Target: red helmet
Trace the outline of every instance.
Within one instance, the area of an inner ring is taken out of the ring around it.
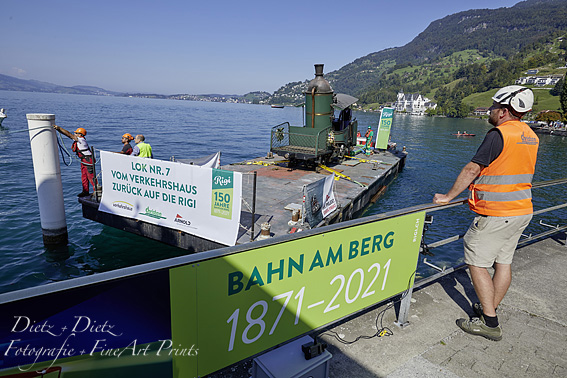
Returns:
[[[83,128],[80,127],[76,129],[75,132],[75,133],[79,133],[83,135],[84,136],[88,135],[87,134],[86,130]]]

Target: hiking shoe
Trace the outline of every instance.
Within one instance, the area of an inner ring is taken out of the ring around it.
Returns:
[[[461,329],[467,333],[474,335],[482,336],[488,339],[495,341],[500,341],[502,338],[502,330],[500,326],[493,328],[487,326],[484,321],[482,317],[478,318],[477,317],[467,320],[462,318],[457,320],[456,323]]]
[[[82,192],[77,195],[79,197],[84,197],[89,195],[89,192]]]

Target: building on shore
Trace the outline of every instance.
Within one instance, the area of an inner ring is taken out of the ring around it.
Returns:
[[[395,110],[398,112],[404,112],[416,115],[424,115],[427,109],[435,109],[437,106],[437,104],[433,102],[428,98],[418,93],[406,94],[402,91],[400,91],[397,96],[397,100],[394,104]]]
[[[473,115],[476,116],[480,116],[489,115],[490,111],[488,107],[478,107],[473,111]]]
[[[532,85],[540,87],[545,86],[553,86],[564,76],[562,75],[555,74],[553,75],[537,76],[533,76],[521,77],[516,80],[514,84],[523,85]]]

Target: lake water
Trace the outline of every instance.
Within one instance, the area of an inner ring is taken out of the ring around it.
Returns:
[[[222,165],[265,155],[269,148],[271,126],[288,121],[293,125],[303,125],[302,108],[273,109],[268,106],[239,104],[53,94],[0,91],[0,107],[5,108],[8,116],[0,128],[0,267],[0,293],[182,255],[186,251],[105,226],[83,218],[76,194],[81,191],[80,168],[76,158],[70,166],[61,165],[69,239],[69,244],[66,248],[48,249],[43,244],[26,117],[27,113],[55,113],[57,125],[72,131],[79,127],[87,128],[89,144],[99,150],[119,151],[122,146],[120,140],[122,133],[144,134],[153,149],[155,158],[167,160],[172,156],[179,158],[194,158],[222,151]],[[435,192],[446,192],[462,168],[472,157],[490,125],[484,120],[463,120],[395,115],[392,135],[399,148],[406,146],[408,153],[405,168],[380,200],[367,210],[366,215],[375,214],[430,202]],[[540,134],[540,149],[534,182],[567,177],[564,157],[567,151],[567,139]],[[433,213],[434,221],[426,235],[427,243],[465,232],[473,216],[465,205]],[[567,192],[566,188],[558,186],[534,190],[534,207],[538,209],[564,202]],[[427,259],[439,265],[453,266],[462,260],[462,243],[456,242],[433,251],[437,255]],[[377,127],[378,114],[355,112],[362,133],[370,125]],[[567,217],[563,209],[543,217],[545,223],[557,225]],[[540,232],[546,228],[537,224],[541,217],[535,217],[527,232]],[[475,133],[476,137],[465,138],[452,136],[457,130]],[[421,265],[417,274],[424,277],[434,271]],[[65,145],[70,150],[71,140],[64,138]]]

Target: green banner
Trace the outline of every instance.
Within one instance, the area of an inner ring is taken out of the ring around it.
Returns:
[[[423,226],[424,212],[361,225],[350,227],[201,262],[196,266],[171,269],[172,305],[172,336],[174,343],[195,344],[199,347],[197,374],[202,376],[249,357],[262,351],[407,290],[413,283]],[[195,376],[195,360],[187,365],[176,364],[174,359],[174,370],[180,376]],[[191,322],[197,318],[197,325]]]
[[[375,148],[380,149],[387,149],[393,117],[394,109],[392,108],[383,108],[381,114],[379,123]]]
[[[170,284],[171,321],[172,345],[176,347],[178,346],[199,345],[197,333],[198,322],[197,313],[196,283],[197,277],[196,264],[191,264],[169,270]],[[180,354],[173,353],[172,355],[174,377],[178,378],[185,377],[197,377],[198,356],[192,359]]]
[[[212,190],[211,211],[211,215],[227,219],[232,219],[232,212],[233,190],[234,185],[233,182],[233,173],[235,172],[213,169],[212,180]]]
[[[244,250],[221,256],[216,253],[203,252],[203,260],[191,262],[173,261],[162,269],[130,272],[85,283],[84,277],[68,281],[62,290],[48,286],[38,294],[16,300],[0,294],[0,377],[95,377],[116,378],[141,376],[182,378],[204,376],[383,301],[412,287],[419,252],[425,212],[351,226],[340,225],[332,231],[304,236],[258,248],[253,242]]]

